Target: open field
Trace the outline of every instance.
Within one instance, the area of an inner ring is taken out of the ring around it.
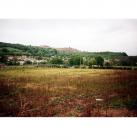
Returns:
[[[137,70],[120,70],[82,69],[41,68],[7,68],[0,71],[0,116],[83,116],[87,117],[98,116],[137,116]]]

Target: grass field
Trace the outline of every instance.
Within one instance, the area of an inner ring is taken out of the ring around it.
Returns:
[[[137,116],[137,70],[118,70],[84,69],[80,69],[40,68],[7,68],[0,71],[0,116],[50,116],[78,116],[82,117],[109,116]]]

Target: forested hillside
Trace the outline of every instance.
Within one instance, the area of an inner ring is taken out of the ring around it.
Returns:
[[[0,55],[19,55],[17,56],[21,55],[34,56],[49,56],[56,55],[57,53],[56,49],[50,48],[43,48],[36,46],[27,45],[17,44],[6,43],[0,42]]]
[[[70,55],[70,54],[86,56],[101,56],[107,58],[115,57],[120,56],[126,56],[128,55],[124,52],[83,52],[76,49],[70,48],[68,48],[64,49],[66,48],[60,49],[62,48],[54,49],[56,48],[47,47],[43,48],[45,47],[35,46],[28,45],[16,44],[6,43],[0,42],[0,55],[20,55],[37,56],[45,56],[62,55]]]

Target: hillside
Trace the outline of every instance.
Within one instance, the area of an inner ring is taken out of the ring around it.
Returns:
[[[55,49],[48,47],[44,47],[34,46],[28,45],[16,44],[6,43],[0,42],[0,55],[16,55],[20,56],[20,55],[35,56],[49,56],[56,55],[57,53],[56,49]]]
[[[71,53],[76,52],[80,52],[80,50],[73,48],[70,47],[66,48],[56,48],[57,51],[62,52],[67,52]]]
[[[47,57],[56,55],[61,56],[65,56],[78,55],[87,57],[89,56],[91,57],[100,56],[106,59],[114,58],[124,56],[129,56],[124,52],[83,52],[74,48],[69,47],[67,48],[51,48],[51,47],[47,45],[37,46],[25,45],[19,44],[15,44],[0,42],[0,53],[1,57],[3,55],[15,55],[22,56],[20,55],[33,56],[38,56]]]
[[[46,45],[41,45],[37,47],[44,48],[52,48],[50,46]]]
[[[0,42],[0,55],[20,55],[37,56],[45,56],[60,55],[64,54],[65,55],[71,54],[75,55],[76,53],[76,55],[91,56],[101,56],[105,58],[116,57],[122,56],[126,56],[128,55],[124,52],[83,52],[74,48],[69,47],[67,48],[52,48],[49,46],[48,45],[38,46],[25,45],[19,44],[15,44]]]
[[[129,56],[124,52],[113,52],[107,51],[105,52],[82,52],[83,56],[85,54],[88,56],[97,57],[95,56],[100,56],[106,59],[110,59],[119,57],[124,56]]]

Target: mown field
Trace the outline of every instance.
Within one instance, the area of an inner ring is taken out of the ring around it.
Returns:
[[[96,117],[103,116],[101,117],[110,116],[116,117],[119,116],[137,116],[137,70],[124,70],[86,69],[44,68],[7,68],[0,70],[0,116],[20,116],[22,117],[27,116],[27,117],[31,116],[35,117],[36,116],[48,117],[57,116],[68,117],[72,116],[81,117]]]

